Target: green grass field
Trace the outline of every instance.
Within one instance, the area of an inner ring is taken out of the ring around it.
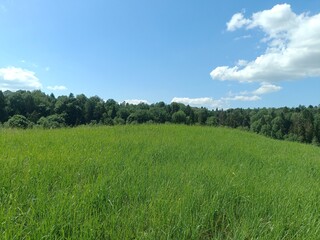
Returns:
[[[274,140],[250,133],[231,129],[172,125],[142,125],[138,126],[93,127],[53,130],[0,130],[0,239],[259,239],[319,239],[320,233],[320,148],[308,145]]]

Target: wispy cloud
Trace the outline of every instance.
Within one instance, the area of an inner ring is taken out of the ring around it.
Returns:
[[[22,90],[31,90],[40,89],[42,88],[42,84],[41,84],[39,79],[36,77],[35,73],[29,70],[24,69],[10,66],[5,68],[0,68],[0,90],[9,90],[13,91]]]
[[[47,86],[47,89],[53,91],[63,91],[67,90],[67,87],[66,87],[62,85],[57,85],[55,86]]]
[[[226,97],[222,97],[218,99],[216,99],[209,97],[197,98],[193,98],[183,97],[185,98],[174,97],[171,102],[184,103],[182,104],[189,105],[195,107],[205,107],[210,109],[219,108],[229,108],[232,102],[252,102],[262,100],[261,95],[279,91],[282,89],[280,86],[278,86],[266,83],[262,83],[260,87],[258,89],[251,91],[244,91],[239,93],[233,94],[235,93],[229,92]]]
[[[276,92],[281,90],[282,88],[282,87],[271,84],[262,84],[259,88],[252,92],[252,93],[256,95],[260,95]]]
[[[245,91],[238,93],[234,94],[230,92],[228,95],[228,97],[222,98],[222,100],[229,101],[258,101],[262,99],[261,96],[267,94],[279,91],[283,88],[282,87],[267,83],[261,83],[261,85],[258,89],[251,91]]]
[[[174,97],[171,102],[184,103],[182,104],[189,105],[195,107],[206,107],[211,109],[216,108],[221,108],[225,107],[225,101],[224,101],[221,99],[214,99],[209,97],[197,98],[191,98],[183,97],[185,98]]]
[[[224,109],[229,108],[231,104],[231,102],[236,101],[247,102],[258,101],[262,98],[256,95],[243,95],[239,94],[239,95],[229,96],[227,97],[223,97],[219,99],[209,98],[211,97],[195,98],[191,98],[183,97],[185,98],[174,97],[171,102],[184,103],[182,104],[189,105],[195,107],[205,107],[209,109],[216,109],[214,108]]]
[[[233,40],[237,40],[235,41],[241,40],[248,39],[252,37],[251,35],[242,35],[244,36],[237,37]]]
[[[260,97],[256,95],[249,96],[245,95],[236,95],[236,96],[224,98],[222,98],[222,100],[227,101],[256,101],[261,100],[261,97]]]

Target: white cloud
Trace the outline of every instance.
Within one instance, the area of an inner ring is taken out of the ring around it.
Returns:
[[[0,68],[0,90],[4,91],[7,90],[15,91],[20,90],[30,90],[41,89],[42,85],[39,80],[36,76],[34,72],[24,69],[13,67],[7,67],[5,68]]]
[[[174,97],[171,102],[184,103],[182,104],[189,105],[195,107],[205,107],[209,109],[220,108],[225,108],[223,109],[229,108],[231,100],[232,101],[257,101],[262,99],[259,96],[255,95],[245,95],[251,93],[244,93],[242,96],[242,94],[234,96],[224,97],[223,97],[219,99],[214,99],[209,97],[199,98],[182,98]]]
[[[242,13],[235,14],[227,24],[227,28],[230,32],[240,28],[252,29],[257,28],[262,30],[266,36],[263,40],[267,42],[267,47],[264,53],[252,61],[244,62],[235,66],[220,66],[215,68],[210,74],[213,79],[222,81],[231,80],[242,82],[254,82],[269,83],[320,76],[320,14],[310,16],[305,13],[298,15],[293,12],[290,5],[286,4],[281,4],[273,7],[272,9],[254,13],[250,19],[245,19]]]
[[[123,101],[129,104],[137,105],[141,103],[149,104],[150,103],[146,100],[132,99],[128,100]]]
[[[174,97],[171,102],[184,103],[182,104],[189,105],[195,107],[207,107],[212,109],[213,108],[222,108],[225,104],[226,103],[222,100],[216,100],[212,98],[207,97],[201,98],[182,98]]]
[[[261,95],[274,92],[280,91],[282,88],[282,87],[270,84],[262,84],[261,87],[260,87],[256,90],[252,92],[253,94],[257,95]]]
[[[243,67],[247,65],[248,63],[248,61],[241,59],[239,60],[238,60],[237,64],[239,67]]]
[[[281,34],[289,32],[292,29],[299,27],[300,20],[306,16],[304,14],[298,16],[291,10],[291,6],[288,4],[277,4],[272,9],[259,12],[253,14],[251,19],[247,21],[248,25],[247,27],[250,28],[259,27],[271,37],[277,37]]]
[[[256,101],[261,100],[261,97],[260,97],[256,95],[251,96],[241,95],[237,95],[237,96],[225,98],[223,98],[223,100],[228,101]]]
[[[58,85],[54,86],[47,86],[48,91],[49,90],[56,91],[63,91],[67,90],[67,87],[66,87],[62,85]]]
[[[227,24],[227,30],[230,31],[235,31],[237,29],[249,24],[250,22],[250,20],[244,18],[244,17],[243,13],[237,13],[233,15],[231,19]]]
[[[245,91],[238,93],[235,94],[231,92],[228,93],[228,97],[222,98],[221,99],[221,100],[229,102],[232,101],[257,101],[261,100],[261,97],[259,96],[266,94],[279,91],[283,88],[282,87],[267,83],[262,83],[260,87],[257,89],[253,91]]]

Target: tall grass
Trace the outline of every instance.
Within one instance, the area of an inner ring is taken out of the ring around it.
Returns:
[[[253,134],[240,131],[220,128],[177,126],[168,125],[147,125],[143,126],[89,127],[54,130],[0,130],[0,239],[7,239],[318,239],[320,231],[320,148],[300,144],[272,140]]]

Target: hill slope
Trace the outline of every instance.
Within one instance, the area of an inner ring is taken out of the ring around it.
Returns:
[[[241,131],[219,128],[179,126],[167,125],[142,125],[140,126],[129,126],[82,128],[54,130],[4,130],[0,132],[0,233],[4,239],[67,239],[256,239],[315,239],[319,236],[320,222],[320,148],[296,143],[277,141],[253,134]]]

